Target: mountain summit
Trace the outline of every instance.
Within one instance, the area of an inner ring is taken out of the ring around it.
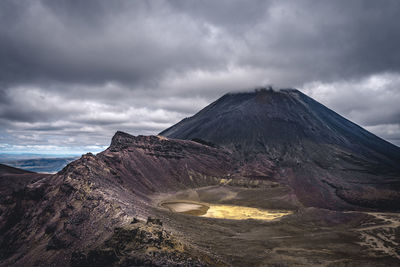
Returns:
[[[386,164],[396,166],[400,161],[400,148],[397,147],[365,130],[297,90],[293,89],[286,89],[278,91],[265,89],[246,93],[227,94],[211,104],[193,116],[185,119],[160,133],[163,136],[180,139],[200,139],[239,150],[268,153],[272,156],[281,156],[287,152],[289,145],[294,149],[304,148],[307,142],[324,145],[333,145],[380,161]]]
[[[277,91],[269,89],[262,89],[254,92],[226,94],[193,116],[182,121],[160,133],[166,137],[181,139],[200,140],[227,148],[235,152],[242,161],[249,162],[265,157],[276,166],[275,178],[288,184],[296,191],[296,195],[306,204],[336,208],[345,204],[339,204],[337,197],[345,202],[362,206],[395,209],[400,208],[393,201],[399,198],[398,190],[400,183],[400,148],[378,137],[295,89],[288,89]]]

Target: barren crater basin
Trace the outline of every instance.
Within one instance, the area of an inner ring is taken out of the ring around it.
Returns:
[[[180,201],[175,201],[173,202],[167,202],[161,203],[161,206],[168,209],[172,212],[181,213],[198,216],[204,217],[224,219],[241,220],[251,219],[264,220],[273,220],[293,213],[291,211],[273,210],[266,210],[257,208],[241,206],[230,205],[197,203]]]

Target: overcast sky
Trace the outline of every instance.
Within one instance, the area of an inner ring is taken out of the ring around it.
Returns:
[[[400,145],[400,1],[315,0],[271,1],[176,0],[172,1],[111,1],[1,0],[0,6],[0,152],[17,151],[48,153],[98,151],[109,145],[112,136],[117,129],[134,134],[155,134],[197,111],[225,93],[266,85],[297,88],[344,116],[392,143]]]

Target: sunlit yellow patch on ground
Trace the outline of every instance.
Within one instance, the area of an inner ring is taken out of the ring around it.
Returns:
[[[176,201],[177,202],[171,202],[163,203],[160,205],[171,210],[169,211],[204,217],[225,219],[240,220],[252,219],[263,220],[273,220],[293,213],[291,211],[287,211],[267,210],[256,208],[240,206],[228,205],[219,205]]]
[[[223,205],[210,205],[209,209],[207,210],[206,214],[202,215],[204,217],[217,218],[239,220],[251,219],[264,220],[273,220],[293,213],[289,211],[279,211],[265,210],[256,208],[239,206]]]

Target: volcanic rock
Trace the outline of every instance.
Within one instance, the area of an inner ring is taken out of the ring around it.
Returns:
[[[161,132],[160,135],[171,138],[199,140],[222,146],[235,152],[237,158],[246,164],[256,162],[270,164],[276,169],[275,178],[294,189],[298,197],[304,205],[336,209],[356,209],[360,207],[384,210],[400,210],[400,148],[376,136],[348,120],[297,90],[291,89],[276,91],[269,89],[264,89],[253,92],[245,93],[227,94],[194,115]]]

